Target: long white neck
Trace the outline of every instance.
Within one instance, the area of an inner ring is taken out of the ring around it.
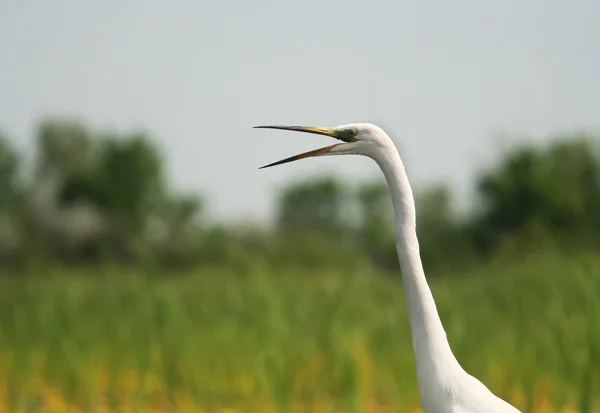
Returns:
[[[430,289],[425,276],[420,256],[416,227],[416,213],[413,193],[403,164],[395,147],[390,147],[374,159],[383,172],[391,193],[395,218],[396,240],[398,254],[408,307],[420,392],[422,393],[432,391],[438,392],[446,390],[456,378],[464,373],[451,350]]]

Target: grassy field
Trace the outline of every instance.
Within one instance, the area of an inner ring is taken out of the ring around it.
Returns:
[[[269,269],[256,267],[241,275],[218,269],[159,278],[141,273],[116,270],[0,277],[0,412],[196,411],[201,412],[417,412],[419,404],[411,342],[401,279],[377,274],[348,275],[343,273],[307,274],[300,269],[296,273],[274,274]],[[430,282],[454,351],[465,368],[486,383],[495,392],[527,412],[600,412],[600,258],[585,256],[577,258],[542,257],[517,265],[494,265],[460,277],[440,276]]]

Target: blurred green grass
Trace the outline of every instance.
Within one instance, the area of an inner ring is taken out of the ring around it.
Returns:
[[[243,272],[220,268],[160,276],[132,270],[114,269],[13,275],[0,278],[0,382],[5,405],[16,406],[48,388],[58,390],[65,399],[92,404],[94,395],[105,390],[108,398],[117,400],[126,392],[140,404],[148,403],[156,392],[168,399],[184,393],[200,405],[238,406],[268,400],[282,409],[293,404],[311,405],[327,399],[355,408],[368,400],[395,406],[418,406],[417,387],[405,299],[399,274],[306,273],[300,269],[280,274],[258,264]],[[541,411],[540,403],[549,403],[557,409],[567,405],[589,413],[600,398],[600,257],[585,255],[569,258],[547,255],[516,264],[496,263],[466,274],[443,274],[429,279],[452,346],[462,365],[499,395],[519,405],[525,411]]]

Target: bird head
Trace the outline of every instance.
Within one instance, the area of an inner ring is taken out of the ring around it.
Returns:
[[[367,123],[355,123],[332,127],[298,126],[276,125],[256,126],[253,128],[260,128],[286,130],[303,132],[323,135],[331,137],[341,142],[297,155],[264,166],[259,169],[275,166],[294,161],[311,157],[338,155],[363,155],[373,158],[381,146],[388,147],[391,142],[390,138],[378,126]]]

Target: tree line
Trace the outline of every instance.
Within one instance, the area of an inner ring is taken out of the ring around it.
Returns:
[[[96,265],[106,263],[149,266],[155,268],[179,268],[216,265],[234,266],[244,271],[258,263],[278,268],[289,267],[315,268],[332,267],[351,270],[373,266],[386,270],[397,270],[392,209],[384,178],[352,184],[333,176],[323,176],[291,183],[277,194],[275,225],[261,228],[213,224],[207,217],[207,201],[201,194],[177,193],[170,185],[161,151],[147,133],[137,132],[119,134],[92,130],[83,123],[62,119],[47,119],[36,127],[34,153],[29,158],[15,149],[14,140],[0,133],[0,267],[19,268],[40,265]],[[554,249],[567,252],[575,249],[600,247],[600,159],[595,136],[575,133],[552,139],[548,144],[522,144],[502,153],[494,164],[476,173],[474,182],[475,196],[468,210],[459,210],[447,185],[439,184],[417,190],[418,229],[423,260],[429,269],[442,271],[500,257],[513,259],[538,250]]]

